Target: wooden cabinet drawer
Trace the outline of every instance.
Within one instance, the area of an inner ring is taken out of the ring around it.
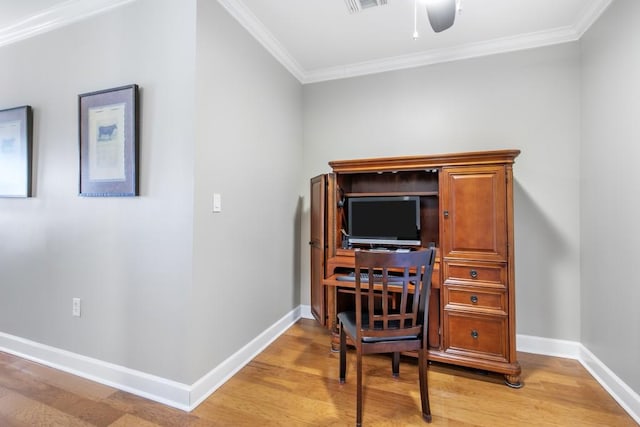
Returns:
[[[445,310],[444,326],[445,330],[445,352],[455,355],[474,357],[504,362],[507,358],[507,316],[472,314]]]
[[[495,314],[507,314],[506,292],[499,289],[493,289],[487,288],[446,285],[444,295],[445,309],[459,309],[477,311],[484,311]]]
[[[501,264],[486,263],[488,264],[450,261],[444,262],[444,271],[445,283],[472,283],[479,286],[492,286],[505,287],[507,280],[507,271],[505,266]]]

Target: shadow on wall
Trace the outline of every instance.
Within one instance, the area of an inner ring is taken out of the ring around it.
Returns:
[[[301,272],[301,242],[303,207],[304,198],[299,195],[295,213],[293,239],[293,268],[292,283],[294,288],[292,294],[293,302],[292,307],[296,307],[301,304],[301,279],[302,281]]]
[[[562,234],[554,226],[535,202],[518,181],[514,180],[516,285],[516,297],[517,333],[527,335],[564,339],[562,331],[570,317],[573,310],[579,316],[579,308],[567,311],[567,301],[560,297],[571,291],[560,287],[571,286],[571,283],[563,283],[561,278],[567,268],[562,265],[563,261],[570,258],[569,253],[570,249],[562,238]],[[581,296],[577,292],[572,299],[578,305]]]

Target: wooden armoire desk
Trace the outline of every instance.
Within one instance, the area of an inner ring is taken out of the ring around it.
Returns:
[[[337,312],[353,303],[350,285],[335,279],[354,268],[354,252],[359,247],[345,245],[341,230],[345,228],[347,201],[350,197],[386,196],[418,196],[420,200],[420,247],[437,246],[437,263],[433,273],[429,317],[429,360],[502,373],[508,385],[519,388],[521,369],[516,357],[513,198],[513,177],[512,166],[520,150],[500,150],[451,154],[330,161],[331,172],[311,179],[311,310],[316,319],[335,333]]]

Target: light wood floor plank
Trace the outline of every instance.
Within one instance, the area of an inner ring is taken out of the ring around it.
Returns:
[[[355,424],[355,360],[353,352],[348,355],[346,385],[338,382],[338,355],[330,350],[328,332],[314,321],[302,319],[193,411],[187,413],[0,352],[0,427],[81,426],[141,427],[164,426],[206,427],[211,426],[346,426]],[[464,427],[525,426],[633,426],[637,425],[576,360],[572,360],[520,353],[519,359],[523,369],[524,387],[518,390],[505,387],[502,376],[440,364],[431,364],[428,369],[433,426]],[[425,426],[420,414],[420,400],[415,359],[403,359],[399,379],[392,378],[390,359],[386,356],[364,356],[364,424],[370,426]]]
[[[90,427],[91,424],[56,409],[50,406],[28,398],[16,393],[10,393],[0,399],[0,412],[9,419],[21,424],[31,426],[49,426]]]
[[[70,375],[62,371],[38,364],[32,363],[28,361],[24,361],[21,363],[13,364],[14,367],[19,367],[22,372],[30,374],[41,382],[44,382],[50,385],[88,398],[97,400],[105,398],[117,391],[115,388],[91,381],[84,378]]]

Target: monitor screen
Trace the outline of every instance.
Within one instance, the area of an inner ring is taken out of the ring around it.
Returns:
[[[420,245],[420,198],[416,196],[388,196],[384,197],[354,197],[348,199],[348,230],[350,243],[392,244],[399,245]]]

